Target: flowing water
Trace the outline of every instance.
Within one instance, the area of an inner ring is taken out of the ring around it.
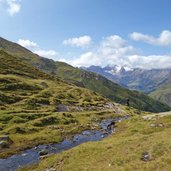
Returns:
[[[115,129],[108,128],[108,125],[112,122],[118,122],[125,119],[129,118],[129,116],[126,116],[118,118],[114,119],[110,119],[102,120],[101,124],[100,122],[101,130],[86,130],[79,134],[77,134],[70,139],[66,139],[60,143],[55,144],[41,145],[34,147],[34,148],[23,151],[21,153],[13,155],[5,159],[0,159],[0,171],[15,171],[19,168],[24,166],[32,164],[37,163],[39,162],[40,158],[39,152],[43,150],[49,151],[48,152],[48,154],[53,154],[58,153],[62,151],[67,150],[74,147],[79,145],[85,142],[92,141],[99,141],[104,138],[110,135],[114,130]]]

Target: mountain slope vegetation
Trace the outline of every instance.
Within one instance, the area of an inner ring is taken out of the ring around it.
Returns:
[[[83,130],[89,129],[92,125],[92,120],[98,120],[107,117],[113,117],[114,114],[122,113],[126,113],[122,107],[109,101],[109,100],[90,90],[73,85],[60,80],[60,79],[53,77],[23,62],[17,57],[12,56],[1,50],[0,51],[0,137],[9,136],[11,141],[10,144],[6,144],[2,147],[0,143],[0,158],[9,156],[28,148],[31,148],[39,144],[42,144],[59,142],[65,138]]]
[[[18,49],[15,50],[15,44],[8,42],[4,51],[1,45],[0,56],[0,137],[7,136],[10,140],[9,144],[6,142],[5,146],[0,145],[0,158],[5,158],[30,148],[36,147],[41,144],[57,143],[85,130],[96,130],[100,129],[99,124],[100,121],[107,118],[113,118],[128,115],[133,117],[128,120],[118,123],[116,133],[110,136],[103,141],[86,143],[57,155],[47,156],[40,164],[24,168],[21,170],[56,170],[90,170],[99,169],[108,170],[137,170],[154,169],[167,170],[170,166],[170,131],[170,117],[158,118],[154,120],[143,120],[140,116],[134,115],[140,112],[132,108],[111,102],[110,99],[124,104],[125,97],[130,98],[131,105],[144,110],[157,112],[162,111],[169,110],[169,107],[150,98],[142,93],[125,89],[103,77],[97,74],[80,70],[67,64],[50,60],[48,67],[44,59],[24,49],[22,53],[20,51],[21,46],[17,45]],[[142,159],[143,154],[148,152],[150,156],[149,161],[145,163]],[[156,165],[156,160],[161,166]],[[53,67],[50,66],[52,61]]]
[[[166,105],[154,100],[146,95],[137,91],[131,91],[127,89],[122,87],[98,74],[91,72],[84,71],[77,68],[75,68],[65,63],[61,62],[56,62],[57,68],[57,72],[59,77],[64,80],[72,83],[76,85],[90,89],[97,92],[102,95],[116,102],[123,104],[125,104],[125,99],[128,98],[130,99],[131,105],[132,106],[136,108],[141,110],[157,112],[164,107],[167,111],[168,108],[165,108]]]
[[[151,98],[142,93],[136,92],[138,91],[131,91],[125,88],[123,88],[117,84],[109,80],[104,77],[94,73],[86,71],[81,70],[77,68],[75,68],[65,63],[59,62],[55,62],[52,60],[40,57],[37,55],[15,43],[13,43],[2,38],[0,38],[0,49],[4,49],[2,50],[10,54],[23,62],[33,66],[42,71],[52,76],[58,77],[63,80],[76,85],[80,87],[87,88],[95,92],[116,102],[123,104],[125,104],[125,99],[128,98],[130,99],[130,105],[140,110],[158,112],[170,110],[170,108],[166,105],[154,100]]]
[[[134,90],[138,90],[143,92],[148,93],[148,95],[154,99],[159,101],[170,106],[171,106],[171,96],[170,92],[171,86],[171,70],[170,68],[162,69],[155,69],[147,70],[138,68],[134,69],[131,69],[127,71],[126,71],[123,66],[118,72],[117,67],[117,66],[110,67],[106,67],[102,68],[98,66],[91,66],[87,68],[83,67],[82,68],[82,69],[94,72],[100,74],[109,79],[116,82],[121,85],[130,89]]]
[[[155,90],[149,94],[151,97],[168,105],[171,106],[171,81],[169,82],[168,82],[164,84],[163,84]]]
[[[87,89],[81,88],[64,82],[59,79],[53,77],[37,69],[22,62],[16,57],[12,56],[1,50],[0,53],[0,91],[1,89],[0,98],[0,103],[8,108],[8,110],[14,108],[19,107],[23,109],[41,109],[58,110],[58,106],[61,104],[68,106],[78,106],[81,108],[94,106],[97,107],[102,107],[106,102],[107,104],[107,99],[106,99],[91,91]]]

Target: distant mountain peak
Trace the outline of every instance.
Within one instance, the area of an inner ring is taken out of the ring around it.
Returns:
[[[81,67],[81,69],[88,70],[95,72],[102,73],[100,72],[104,72],[114,75],[118,75],[122,73],[122,74],[128,71],[133,71],[134,69],[126,65],[121,66],[117,65],[108,65],[104,67],[102,67],[93,65],[89,67]]]

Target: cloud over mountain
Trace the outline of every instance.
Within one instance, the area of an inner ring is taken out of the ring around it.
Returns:
[[[26,48],[30,50],[36,54],[38,54],[40,56],[48,58],[55,60],[56,60],[57,56],[58,56],[58,52],[57,52],[54,50],[47,50],[41,49],[37,43],[33,41],[26,39],[19,39],[17,42],[17,43]]]
[[[103,38],[102,40],[97,47],[97,48],[89,50],[78,57],[71,60],[64,59],[60,60],[71,64],[72,65],[80,67],[81,66],[85,66],[87,67],[93,65],[97,65],[101,66],[112,65],[124,66],[125,65],[134,68],[138,67],[147,69],[156,68],[164,68],[171,67],[171,55],[141,55],[137,49],[131,45],[125,40],[119,36],[117,35],[111,35],[111,36]],[[164,35],[166,35],[166,31],[163,31],[160,37],[160,42],[167,40]],[[169,44],[169,40],[168,42],[167,44]],[[169,31],[168,34],[169,36]],[[166,41],[165,44],[166,45]]]
[[[37,43],[34,42],[29,40],[19,39],[17,43],[22,46],[29,49],[38,47]]]

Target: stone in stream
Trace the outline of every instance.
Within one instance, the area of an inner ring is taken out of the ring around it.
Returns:
[[[48,154],[48,150],[44,149],[40,151],[39,152],[39,156],[43,156]]]
[[[107,124],[107,129],[111,129],[110,130],[114,128],[115,124],[116,124],[115,121],[112,121],[108,126]]]

